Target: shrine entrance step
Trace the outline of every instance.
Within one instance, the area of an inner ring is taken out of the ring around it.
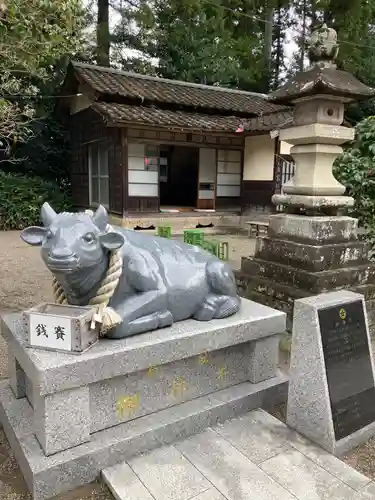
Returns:
[[[257,409],[242,416],[210,428],[198,434],[144,454],[102,471],[102,477],[117,500],[166,500],[179,499],[210,500],[304,500],[308,498],[339,500],[363,500],[375,498],[375,483],[346,464],[315,445],[263,410]]]

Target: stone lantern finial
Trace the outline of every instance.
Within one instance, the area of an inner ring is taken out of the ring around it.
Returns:
[[[308,53],[311,66],[317,66],[321,68],[336,68],[335,60],[336,60],[339,50],[339,46],[337,42],[337,33],[333,28],[328,28],[326,24],[323,24],[322,26],[313,30],[308,43]]]

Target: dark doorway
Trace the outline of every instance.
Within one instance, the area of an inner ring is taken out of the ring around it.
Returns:
[[[198,173],[199,167],[199,149],[194,147],[172,146],[160,146],[160,206],[187,207],[195,208],[197,201]]]

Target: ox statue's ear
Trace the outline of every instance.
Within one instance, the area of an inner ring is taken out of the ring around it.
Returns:
[[[101,205],[99,205],[94,215],[93,216],[93,221],[100,231],[105,231],[108,224],[108,214],[106,209]]]
[[[41,212],[41,218],[45,227],[49,227],[57,215],[53,208],[52,208],[48,202],[46,202],[42,205]]]
[[[99,235],[99,240],[102,246],[108,250],[113,251],[122,247],[125,241],[123,236],[121,234],[114,232],[110,232]]]
[[[43,227],[33,226],[26,228],[21,232],[20,236],[23,241],[30,245],[35,246],[40,246],[42,243],[44,239],[47,229]]]

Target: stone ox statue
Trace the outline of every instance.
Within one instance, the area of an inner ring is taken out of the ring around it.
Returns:
[[[21,239],[30,245],[41,246],[42,259],[54,276],[54,293],[57,302],[75,305],[92,305],[98,309],[93,319],[101,324],[101,335],[117,339],[172,325],[174,322],[192,318],[202,321],[225,318],[237,312],[240,307],[240,299],[237,294],[234,276],[230,266],[195,246],[108,225],[108,213],[102,205],[94,212],[58,214],[45,202],[40,213],[45,227],[28,227],[21,232]]]

